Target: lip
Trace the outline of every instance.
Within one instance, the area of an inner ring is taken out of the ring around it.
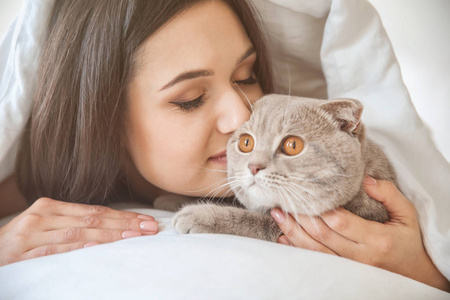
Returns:
[[[223,164],[227,164],[226,150],[224,150],[210,157],[208,160],[215,163]]]

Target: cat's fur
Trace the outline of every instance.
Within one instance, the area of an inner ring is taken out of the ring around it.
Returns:
[[[360,120],[363,107],[359,101],[351,99],[337,99],[329,101],[278,95],[267,95],[255,103],[251,118],[234,133],[229,142],[227,150],[228,164],[228,173],[230,185],[237,198],[247,209],[209,204],[190,205],[183,208],[174,218],[173,224],[176,230],[182,233],[219,233],[239,235],[272,241],[276,241],[281,232],[277,225],[268,213],[273,207],[279,207],[285,212],[316,216],[341,206],[366,219],[381,222],[388,221],[388,215],[383,205],[367,195],[362,185],[365,175],[394,182],[397,185],[394,171],[381,149],[366,137],[364,127]],[[300,137],[304,143],[304,149],[299,155],[288,156],[280,151],[280,145],[287,136]],[[250,134],[255,140],[254,150],[245,154],[238,149],[239,138],[244,134]],[[249,168],[249,164],[261,165],[263,169],[253,175]]]

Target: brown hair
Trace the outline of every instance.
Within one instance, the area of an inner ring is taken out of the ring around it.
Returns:
[[[30,204],[39,197],[49,197],[65,201],[101,204],[113,199],[122,176],[121,161],[126,151],[123,145],[126,87],[134,68],[136,55],[140,45],[151,35],[172,18],[200,0],[85,0],[69,1],[57,0],[53,9],[49,25],[47,38],[43,51],[32,112],[22,142],[17,161],[17,172],[21,189]],[[272,80],[269,60],[263,37],[250,5],[245,0],[223,0],[233,9],[243,24],[255,48],[258,57],[254,68],[265,94],[272,92]]]

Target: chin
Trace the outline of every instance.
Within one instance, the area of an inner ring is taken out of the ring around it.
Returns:
[[[250,210],[256,211],[260,211],[264,212],[271,209],[279,206],[276,195],[273,194],[265,189],[262,188],[255,184],[249,187],[246,191],[245,196],[240,199],[243,204]]]

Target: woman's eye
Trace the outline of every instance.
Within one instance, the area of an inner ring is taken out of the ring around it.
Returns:
[[[239,80],[233,81],[238,84],[249,85],[257,84],[258,82],[258,80],[257,79],[253,77],[253,75],[248,78],[243,80]]]
[[[180,109],[185,112],[188,112],[196,109],[200,107],[204,104],[204,94],[202,94],[202,95],[195,99],[189,101],[185,101],[171,102],[171,103],[176,105]]]

